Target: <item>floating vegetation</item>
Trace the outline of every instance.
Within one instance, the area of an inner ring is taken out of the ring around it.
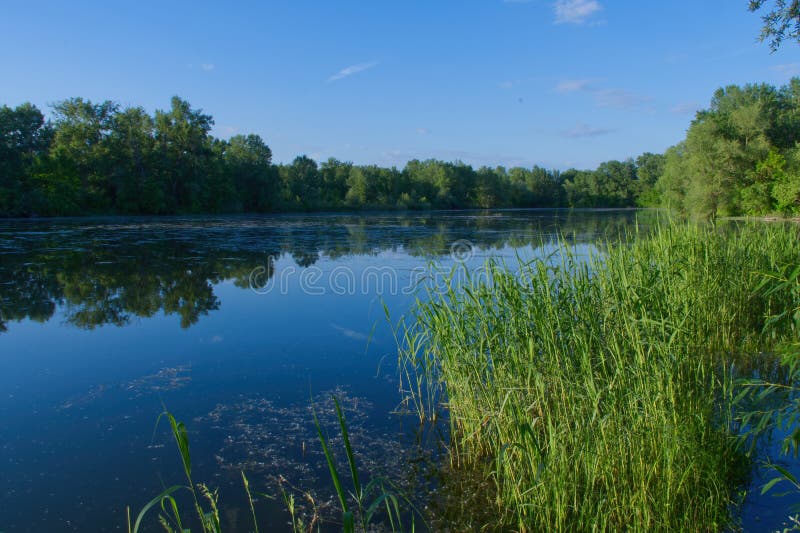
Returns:
[[[132,399],[151,394],[177,390],[184,387],[191,381],[191,377],[188,375],[191,371],[191,365],[181,365],[174,367],[164,368],[155,373],[138,378],[127,383],[122,388],[130,393]]]
[[[137,399],[144,396],[178,390],[184,387],[191,382],[191,365],[179,365],[179,366],[163,368],[155,373],[143,376],[119,385],[100,384],[93,387],[86,393],[74,396],[60,404],[57,409],[62,410],[84,407],[112,391],[121,391],[128,394],[130,399]]]
[[[420,449],[403,442],[402,433],[378,432],[370,421],[374,408],[370,400],[352,395],[341,387],[315,395],[313,402],[281,406],[262,397],[241,396],[234,403],[217,405],[208,415],[196,418],[195,423],[211,423],[211,429],[221,432],[224,436],[216,457],[219,467],[237,474],[243,471],[255,479],[259,475],[273,491],[288,491],[298,494],[295,503],[307,523],[315,517],[328,521],[335,518],[337,496],[330,484],[330,477],[314,420],[315,413],[335,461],[340,465],[348,464],[343,437],[336,414],[335,395],[346,418],[350,445],[365,479],[380,477],[391,481],[394,485],[409,493],[416,482],[415,476],[409,476],[409,463],[420,463]]]
[[[217,456],[218,464],[224,468],[284,477],[304,486],[318,484],[321,475],[326,476],[323,453],[319,446],[312,415],[314,410],[323,428],[331,432],[330,441],[333,447],[340,447],[342,436],[334,433],[337,422],[332,395],[336,395],[347,418],[351,441],[363,468],[368,472],[383,475],[401,471],[403,450],[396,435],[376,434],[369,430],[369,414],[374,406],[367,399],[350,396],[342,387],[317,395],[312,403],[280,406],[262,397],[240,397],[235,403],[218,405],[206,417],[197,417],[196,422],[211,422],[213,429],[223,431],[226,435]],[[395,459],[387,461],[387,456]]]

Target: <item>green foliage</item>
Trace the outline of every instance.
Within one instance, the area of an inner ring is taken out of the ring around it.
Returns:
[[[37,167],[48,148],[52,135],[52,128],[45,122],[43,114],[35,107],[30,104],[23,104],[13,109],[6,106],[0,107],[0,213],[15,216],[30,214],[30,197],[32,187],[31,178],[37,171]]]
[[[76,97],[54,104],[54,123],[46,123],[41,112],[30,104],[0,108],[0,216],[108,214],[145,214],[259,212],[352,209],[446,209],[512,207],[560,207],[564,206],[625,207],[656,204],[653,182],[661,168],[656,155],[646,153],[635,162],[604,162],[598,170],[562,173],[536,166],[532,168],[474,168],[458,161],[412,160],[402,169],[354,164],[331,159],[319,165],[307,156],[299,156],[290,164],[273,165],[271,150],[259,135],[235,135],[227,140],[211,137],[212,117],[178,97],[173,97],[168,110],[157,110],[153,117],[140,107],[123,108],[111,101],[96,103]]]
[[[686,226],[666,227],[626,243],[606,242],[604,253],[585,258],[565,245],[548,258],[506,267],[489,263],[487,275],[430,295],[419,304],[410,326],[401,329],[401,373],[406,391],[424,419],[446,404],[452,428],[451,460],[452,468],[482,473],[494,492],[485,498],[497,522],[485,525],[495,530],[544,531],[628,530],[641,531],[723,530],[732,527],[731,511],[747,464],[737,439],[731,368],[752,364],[756,354],[794,333],[784,326],[766,334],[765,318],[800,305],[797,290],[759,291],[761,273],[796,261],[797,234],[791,226],[752,226],[740,229]]]
[[[708,109],[698,113],[689,130],[685,141],[665,154],[663,173],[655,185],[661,196],[663,204],[700,218],[713,218],[717,216],[762,215],[773,213],[791,214],[796,211],[800,166],[796,163],[797,144],[800,140],[800,79],[795,79],[780,89],[765,84],[727,87],[716,92]]]
[[[770,49],[774,52],[779,48],[782,42],[786,39],[794,40],[800,43],[800,0],[775,0],[773,5],[768,13],[762,17],[764,25],[761,32],[760,37],[760,41],[770,40]],[[768,2],[768,0],[750,0],[749,5],[749,9],[754,12],[763,8]]]
[[[564,174],[564,187],[569,205],[573,207],[629,207],[635,205],[635,198],[640,193],[641,187],[638,180],[637,168],[632,159],[624,162],[616,161],[610,161],[603,163],[594,171],[569,171]]]
[[[663,175],[666,162],[666,156],[661,154],[655,154],[647,152],[643,154],[636,159],[636,172],[638,180],[639,190],[637,196],[637,205],[641,207],[656,207],[662,204],[661,192],[656,186],[658,180]]]
[[[781,431],[784,435],[780,444],[782,453],[796,458],[800,452],[800,374],[800,343],[796,341],[800,333],[800,264],[796,260],[779,266],[777,271],[763,273],[761,282],[755,291],[759,296],[772,298],[781,294],[786,300],[784,306],[778,307],[768,314],[764,329],[765,333],[778,335],[787,330],[793,332],[793,339],[779,345],[775,351],[779,356],[779,370],[776,374],[779,380],[760,378],[745,378],[740,381],[741,392],[736,400],[746,407],[739,419],[743,430],[741,437],[744,442],[750,441],[752,451],[762,438],[772,438],[774,431]],[[767,493],[780,483],[784,486],[789,483],[793,492],[800,493],[800,484],[796,478],[780,465],[767,458],[763,467],[777,474],[761,488],[761,494]],[[789,520],[793,525],[792,530],[800,530],[800,506],[796,505],[789,508]]]

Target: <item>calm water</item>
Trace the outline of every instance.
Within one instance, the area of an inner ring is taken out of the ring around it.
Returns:
[[[189,427],[195,480],[220,488],[226,529],[246,532],[248,525],[238,471],[247,470],[253,486],[277,495],[278,475],[286,479],[285,487],[313,491],[324,517],[330,495],[327,474],[311,422],[311,400],[334,439],[330,401],[331,392],[342,398],[363,470],[390,477],[410,490],[423,494],[432,481],[423,474],[438,452],[433,435],[416,436],[413,422],[394,413],[400,401],[395,370],[396,350],[383,305],[396,320],[410,309],[420,285],[431,281],[431,260],[448,269],[459,262],[474,270],[490,256],[511,260],[547,254],[561,235],[589,251],[601,236],[615,236],[649,220],[650,214],[629,212],[501,211],[354,216],[336,215],[196,218],[125,218],[0,222],[0,454],[0,531],[123,531],[126,504],[136,511],[163,488],[183,481],[179,459],[164,425],[155,426],[164,405]],[[264,524],[284,530],[288,517],[280,503],[261,501],[258,509]]]

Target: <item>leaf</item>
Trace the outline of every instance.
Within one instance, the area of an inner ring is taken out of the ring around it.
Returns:
[[[162,500],[168,497],[173,493],[181,489],[185,489],[189,490],[189,487],[180,485],[176,485],[166,489],[147,503],[142,509],[138,515],[133,528],[133,533],[138,533],[141,522],[148,511],[158,504],[162,502]]]
[[[761,491],[761,495],[763,495],[771,489],[779,482],[785,480],[781,477],[777,477],[775,478],[774,478],[768,482],[763,486]]]

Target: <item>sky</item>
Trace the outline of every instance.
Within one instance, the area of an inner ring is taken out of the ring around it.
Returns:
[[[289,162],[298,155],[401,167],[410,159],[436,158],[485,165],[593,168],[603,160],[632,158],[643,152],[660,152],[682,140],[696,110],[706,107],[716,89],[724,85],[765,82],[779,86],[800,73],[800,46],[790,41],[772,55],[767,44],[758,42],[761,18],[747,10],[747,0],[580,0],[226,1],[74,1],[0,0],[0,106],[30,102],[47,112],[51,103],[74,96],[155,110],[168,108],[171,96],[178,95],[215,117],[214,136],[258,133],[272,149],[275,162]]]

